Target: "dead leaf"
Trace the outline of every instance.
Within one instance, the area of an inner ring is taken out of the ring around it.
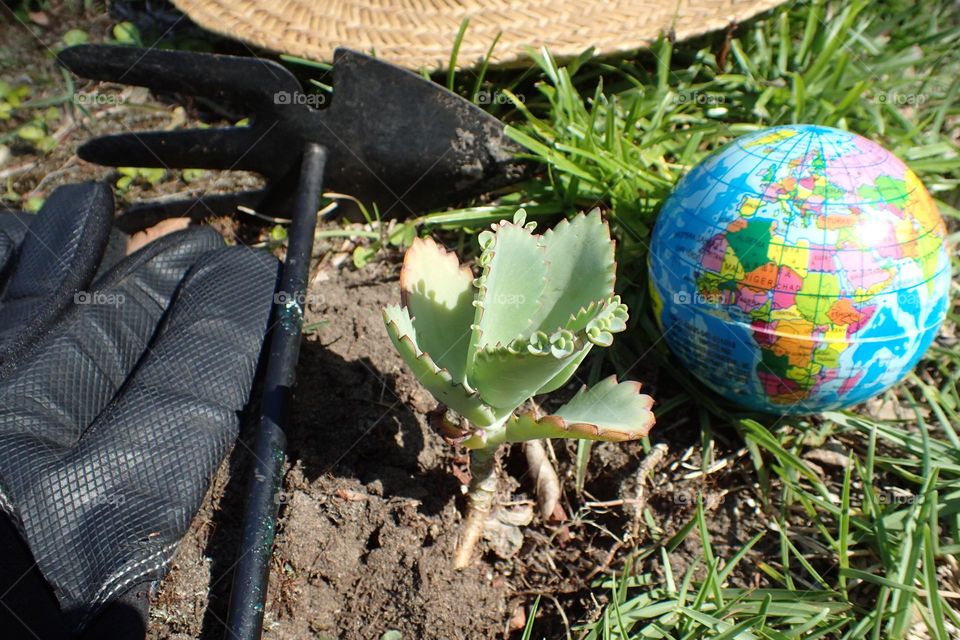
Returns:
[[[468,469],[461,465],[454,463],[451,467],[451,473],[457,480],[461,486],[469,486],[471,480],[471,476]]]
[[[31,11],[27,13],[29,18],[33,23],[44,27],[49,26],[50,22],[49,16],[45,12],[41,11]]]
[[[503,559],[510,559],[517,555],[522,546],[524,538],[521,529],[532,521],[533,515],[533,508],[527,504],[507,509],[502,508],[497,510],[489,516],[484,526],[483,537],[497,556]]]
[[[336,491],[337,497],[344,500],[355,502],[367,500],[368,496],[364,494],[349,489],[341,488]]]
[[[814,449],[807,452],[803,456],[805,460],[811,461],[825,465],[841,468],[846,468],[849,463],[849,458],[842,453],[826,449]]]
[[[548,522],[553,523],[558,523],[566,521],[568,519],[562,505],[558,502],[555,506],[553,511],[548,519]]]

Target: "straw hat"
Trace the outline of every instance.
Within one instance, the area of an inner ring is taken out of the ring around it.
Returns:
[[[783,0],[346,0],[173,0],[175,5],[203,28],[268,49],[316,60],[330,60],[335,47],[344,46],[366,52],[374,51],[378,57],[412,69],[438,70],[448,67],[451,49],[463,18],[471,19],[458,56],[458,67],[470,67],[480,62],[498,33],[503,32],[493,54],[492,64],[506,66],[526,60],[525,46],[545,46],[559,59],[574,57],[592,45],[600,55],[635,50],[650,45],[660,33],[672,30],[678,40],[723,28],[780,4]]]

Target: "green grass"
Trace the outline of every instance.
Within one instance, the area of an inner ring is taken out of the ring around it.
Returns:
[[[534,52],[534,70],[484,77],[466,73],[444,79],[467,97],[482,90],[511,96],[512,108],[498,112],[511,123],[508,133],[544,171],[487,205],[423,216],[415,224],[471,231],[524,205],[530,214],[552,217],[600,205],[619,238],[620,280],[636,326],[609,355],[615,369],[628,369],[643,353],[668,375],[674,395],[658,395],[660,429],[682,412],[701,416],[703,465],[711,464],[717,431],[734,432],[750,451],[741,464],[750,465],[766,527],[731,557],[719,557],[710,543],[712,522],[698,503],[694,518],[671,537],[646,540],[625,559],[620,575],[596,582],[597,595],[608,594],[608,603],[598,619],[583,622],[570,633],[587,638],[852,638],[958,637],[960,601],[954,592],[960,539],[960,353],[946,341],[935,343],[912,376],[885,395],[906,412],[906,418],[882,421],[855,410],[782,420],[748,414],[692,384],[661,345],[646,292],[645,253],[658,208],[678,178],[704,157],[739,134],[779,123],[813,123],[845,128],[877,140],[907,162],[924,180],[950,224],[952,247],[957,246],[957,198],[960,181],[960,7],[949,0],[919,3],[888,0],[876,2],[792,2],[738,28],[728,40],[722,34],[679,45],[663,39],[637,58],[600,60],[587,53],[561,66],[545,52]],[[802,455],[828,439],[842,444],[849,461],[845,469],[820,474]],[[674,550],[693,539],[701,550],[700,562],[674,574]],[[731,587],[736,571],[763,575],[758,588]],[[577,458],[581,478],[591,452],[584,442]],[[955,308],[946,325],[952,331],[960,320]],[[538,637],[531,616],[528,637]]]

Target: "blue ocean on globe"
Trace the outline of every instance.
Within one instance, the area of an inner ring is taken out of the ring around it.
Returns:
[[[885,148],[856,134],[823,126],[797,125],[766,129],[740,137],[710,156],[681,179],[659,214],[648,256],[655,311],[666,342],[683,366],[713,390],[746,407],[772,413],[810,413],[850,406],[883,392],[910,372],[933,341],[947,313],[951,275],[944,223],[933,200],[917,176]]]

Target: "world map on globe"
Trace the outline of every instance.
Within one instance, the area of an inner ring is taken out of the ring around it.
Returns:
[[[933,341],[947,313],[951,267],[945,244],[946,229],[934,202],[917,176],[885,148],[856,134],[823,126],[797,125],[762,130],[738,138],[703,161],[680,181],[659,214],[649,253],[652,300],[666,342],[684,366],[714,390],[750,408],[777,413],[808,413],[852,405],[882,392],[909,373]]]

